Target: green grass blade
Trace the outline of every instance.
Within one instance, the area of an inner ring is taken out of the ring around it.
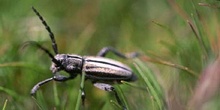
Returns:
[[[127,85],[131,87],[136,88],[140,90],[146,90],[144,91],[148,90],[144,87],[141,87],[132,83],[127,82],[125,81],[121,81],[121,83]]]
[[[129,107],[127,102],[125,98],[125,96],[120,86],[118,85],[115,86],[120,99],[124,105],[127,109],[128,110],[129,110]]]
[[[85,72],[82,72],[81,78],[81,82],[79,91],[76,104],[75,109],[76,110],[80,110],[81,98],[82,90],[84,87],[85,76]]]
[[[116,108],[121,109],[123,108],[118,104],[118,103],[113,100],[110,100],[110,103],[116,107]]]
[[[146,81],[150,80],[149,81],[149,84],[153,86],[154,86],[154,87],[157,92],[157,93],[162,94],[162,91],[160,85],[157,81],[157,80],[154,75],[151,71],[144,63],[137,59],[135,61],[142,72],[143,73],[144,71],[145,74],[140,74],[145,77],[142,77],[149,80],[145,80]]]
[[[140,60],[136,59],[135,62],[136,62],[135,65],[136,68],[146,84],[149,89],[150,94],[152,95],[158,106],[160,110],[164,109],[163,108],[163,102],[161,98],[162,98],[162,92],[157,81],[153,76],[153,74],[148,68],[148,67],[143,64]]]
[[[154,63],[156,63],[168,66],[182,70],[187,72],[191,75],[197,78],[198,78],[198,74],[194,71],[187,67],[177,64],[167,61],[157,58],[151,58],[146,56],[142,56],[141,59],[142,60],[147,62],[148,61]]]
[[[12,90],[5,88],[1,86],[0,87],[0,91],[3,91],[11,96],[15,98],[20,97],[17,93]]]
[[[196,31],[193,26],[192,26],[190,22],[187,23],[190,23],[190,26],[198,40],[199,43],[204,53],[203,53],[205,57],[205,60],[207,60],[209,54],[209,50],[210,51],[208,47],[205,43],[205,41],[209,41],[209,39],[207,39],[207,35],[206,37],[204,31],[201,21],[200,16],[198,10],[197,10],[193,0],[191,0],[192,5],[194,9],[194,13],[196,13],[191,15],[195,24],[195,25],[197,29],[197,33]]]
[[[55,105],[58,106],[60,105],[60,101],[59,100],[57,86],[55,80],[53,83],[53,87],[54,95]]]
[[[42,93],[42,91],[38,91],[37,95],[37,99],[34,98],[34,99],[40,110],[47,110],[47,103],[45,101],[44,97]]]
[[[39,110],[43,110],[43,109],[39,103],[38,102],[36,98],[34,97],[32,97],[32,98],[37,106],[38,106]]]
[[[6,67],[20,67],[28,65],[27,64],[23,62],[11,62],[7,63],[4,63],[0,64],[0,66],[1,68]]]
[[[2,110],[6,110],[6,106],[7,106],[8,99],[6,99],[3,106]]]

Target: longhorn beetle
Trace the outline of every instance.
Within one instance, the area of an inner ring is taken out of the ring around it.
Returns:
[[[49,78],[38,83],[33,87],[31,91],[31,95],[34,95],[39,88],[44,84],[49,82],[53,80],[55,81],[62,82],[73,79],[79,74],[81,75],[82,72],[85,72],[85,79],[91,80],[95,87],[105,91],[110,91],[114,92],[116,99],[120,106],[121,104],[124,110],[126,108],[118,96],[118,95],[114,88],[111,84],[118,83],[120,83],[120,81],[133,81],[138,80],[136,76],[129,67],[123,64],[122,63],[105,57],[108,52],[112,52],[119,57],[127,59],[128,58],[133,58],[138,56],[138,53],[134,52],[126,55],[121,53],[115,49],[111,47],[106,47],[101,50],[97,55],[98,56],[81,56],[73,54],[59,54],[58,51],[57,45],[55,40],[54,35],[50,28],[47,24],[46,22],[37,10],[33,7],[32,8],[33,10],[37,16],[38,16],[42,23],[45,27],[49,34],[50,38],[52,42],[52,48],[56,55],[55,56],[50,53],[49,50],[43,47],[35,41],[30,41],[26,43],[32,44],[34,45],[48,54],[52,61],[52,64],[50,68],[53,74],[53,77]],[[84,90],[84,88],[80,88],[82,89],[82,103],[84,104],[85,95]],[[70,76],[67,76],[59,74],[59,71],[63,71],[67,72]]]

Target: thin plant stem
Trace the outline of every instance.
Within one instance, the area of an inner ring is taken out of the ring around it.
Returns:
[[[83,90],[82,90],[84,87],[85,76],[85,72],[82,72],[81,78],[81,82],[79,91],[76,104],[75,109],[76,110],[80,110],[81,94],[82,95]]]

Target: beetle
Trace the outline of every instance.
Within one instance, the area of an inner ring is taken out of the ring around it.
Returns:
[[[110,59],[105,57],[107,53],[111,52],[120,57],[125,59],[138,57],[136,56],[140,55],[136,52],[134,52],[127,54],[123,54],[111,47],[106,47],[102,49],[99,52],[96,56],[81,56],[73,54],[59,54],[58,51],[57,44],[55,40],[54,35],[50,28],[47,24],[46,22],[37,10],[33,7],[32,8],[33,10],[37,16],[38,16],[42,23],[45,27],[49,34],[50,38],[52,42],[52,46],[53,50],[56,55],[55,56],[47,49],[42,46],[36,42],[34,41],[29,41],[26,43],[34,45],[48,54],[52,61],[52,64],[50,68],[53,74],[53,76],[38,83],[33,87],[31,91],[31,95],[34,95],[39,88],[46,83],[47,83],[53,80],[55,81],[62,82],[70,80],[75,78],[79,73],[80,76],[82,72],[85,72],[85,80],[87,79],[91,81],[95,87],[105,91],[113,91],[115,94],[116,99],[119,104],[122,105],[123,109],[127,109],[119,98],[117,93],[112,85],[112,84],[116,83],[120,83],[122,81],[128,81],[128,82],[137,80],[137,76],[134,73],[131,68],[130,68],[126,65],[118,61]],[[85,94],[84,91],[84,88],[82,88],[82,99],[84,105]],[[70,75],[68,76],[67,76],[59,74],[60,71],[64,71]]]

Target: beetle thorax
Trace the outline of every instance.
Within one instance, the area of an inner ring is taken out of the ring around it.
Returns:
[[[59,71],[63,70],[69,73],[74,73],[81,72],[81,69],[83,65],[82,57],[77,55],[69,54],[57,54],[54,58],[61,64],[59,65],[57,64],[53,62],[52,61],[51,70],[54,74],[55,73]]]

